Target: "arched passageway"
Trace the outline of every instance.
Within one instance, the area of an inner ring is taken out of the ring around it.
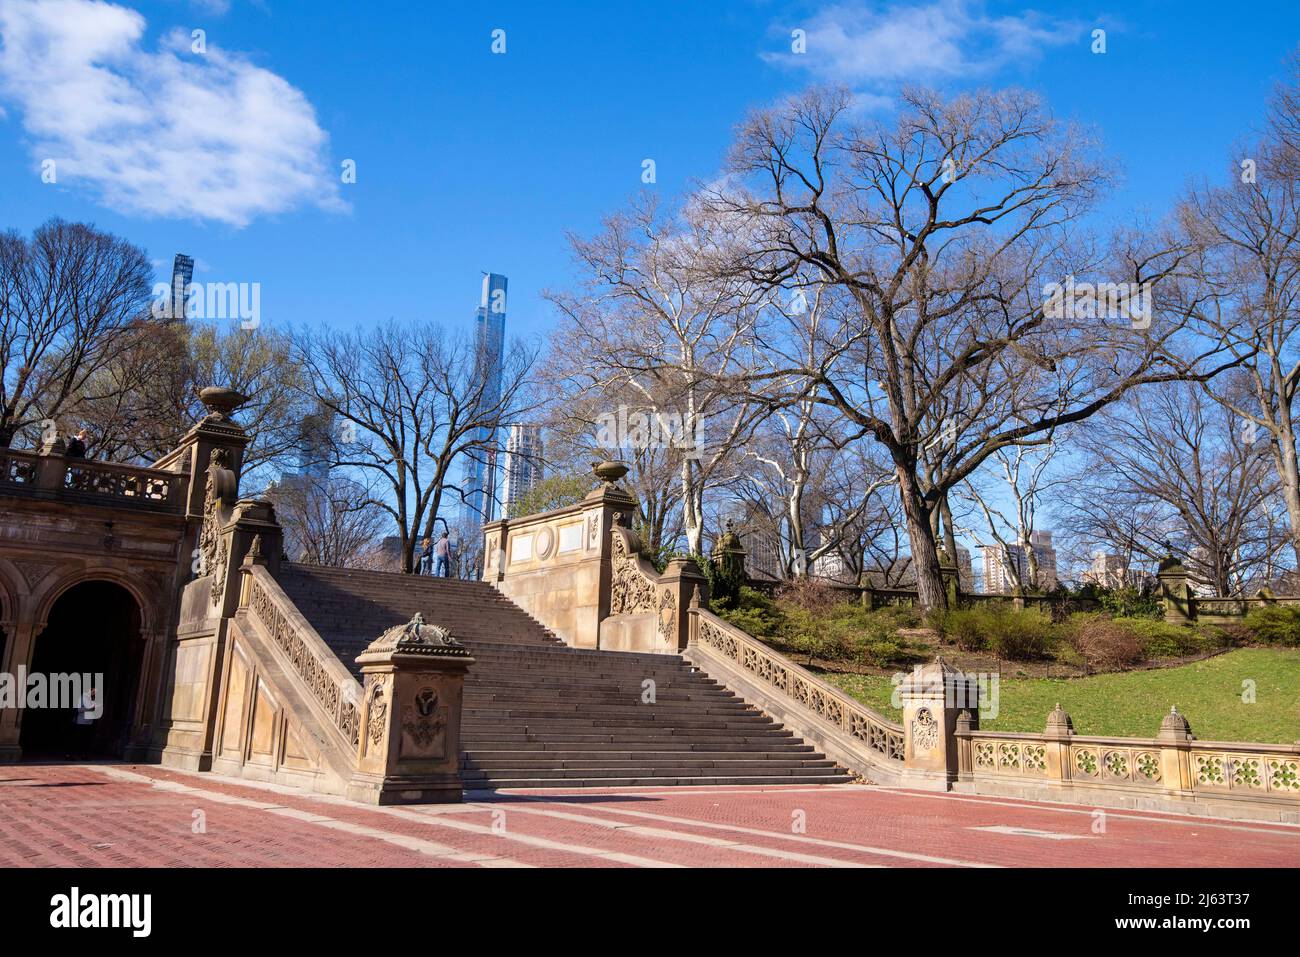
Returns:
[[[130,732],[144,647],[140,629],[140,610],[133,596],[123,587],[108,581],[89,581],[72,586],[55,601],[48,617],[48,624],[36,639],[29,674],[44,677],[47,690],[46,707],[24,709],[19,743],[25,758],[121,757]],[[68,701],[68,694],[55,695],[55,690],[77,689],[78,700]],[[94,688],[93,698],[84,697],[87,688]]]

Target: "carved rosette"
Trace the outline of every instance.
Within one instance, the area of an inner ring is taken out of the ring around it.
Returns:
[[[929,708],[923,706],[917,710],[911,724],[912,738],[917,749],[928,752],[934,749],[938,744],[939,730],[933,714]]]
[[[612,570],[610,615],[620,615],[656,612],[655,583],[642,572],[637,555],[629,550],[626,537],[615,531],[612,537]]]

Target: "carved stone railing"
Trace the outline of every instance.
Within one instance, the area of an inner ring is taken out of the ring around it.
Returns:
[[[38,467],[42,457],[34,453],[0,448],[0,485],[34,486],[38,476]]]
[[[1044,733],[997,733],[957,727],[959,781],[981,793],[1008,793],[1008,789],[1034,788],[1033,797],[1052,791],[1076,791],[1075,799],[1090,800],[1109,791],[1126,801],[1169,803],[1171,809],[1188,800],[1213,803],[1234,802],[1256,810],[1271,808],[1286,819],[1300,820],[1300,745],[1196,741],[1182,716],[1171,712],[1155,739],[1074,735],[1068,716],[1057,707]]]
[[[359,706],[362,688],[358,682],[296,608],[266,568],[256,564],[249,571],[245,605],[251,617],[292,666],[293,670],[310,691],[316,703],[354,750],[359,745]]]
[[[175,507],[179,505],[186,478],[184,474],[133,466],[84,460],[67,460],[63,488],[70,492],[81,493],[157,507]]]
[[[32,452],[3,449],[0,453],[0,487],[28,491],[40,496],[180,512],[189,474],[151,468]]]
[[[746,633],[706,610],[692,605],[690,651],[705,653],[703,657],[716,656],[733,665],[763,692],[763,699],[752,702],[777,717],[798,734],[825,746],[814,728],[797,720],[798,712],[810,715],[840,732],[842,742],[857,751],[860,761],[854,763],[883,767],[895,773],[902,772],[905,749],[904,728],[873,711]]]

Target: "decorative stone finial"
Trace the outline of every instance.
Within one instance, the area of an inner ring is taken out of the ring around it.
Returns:
[[[45,438],[38,453],[43,456],[58,455],[64,455],[66,452],[66,442],[60,433],[54,431]]]
[[[446,628],[426,623],[421,613],[417,612],[409,622],[389,628],[367,648],[364,654],[383,652],[398,654],[457,656],[469,657],[469,651],[454,638]]]
[[[1192,730],[1186,717],[1178,712],[1175,706],[1171,706],[1170,712],[1164,716],[1160,728],[1160,737],[1166,737],[1170,736],[1189,739],[1193,737]]]
[[[1071,717],[1061,706],[1058,702],[1048,716],[1045,730],[1047,734],[1054,734],[1058,735],[1073,734],[1074,730]]]
[[[262,539],[260,534],[255,534],[245,557],[245,564],[250,565],[267,565],[267,560],[262,549]]]

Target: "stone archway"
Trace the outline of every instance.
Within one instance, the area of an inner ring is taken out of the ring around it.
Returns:
[[[142,610],[135,596],[124,586],[105,579],[79,581],[62,591],[50,606],[45,626],[35,638],[28,674],[45,677],[48,699],[45,707],[24,709],[19,741],[25,758],[121,757],[128,742],[140,687],[145,643],[142,634]],[[54,688],[96,688],[95,710],[101,713],[92,720],[79,719],[78,703],[55,699]],[[82,676],[76,681],[56,676]]]

